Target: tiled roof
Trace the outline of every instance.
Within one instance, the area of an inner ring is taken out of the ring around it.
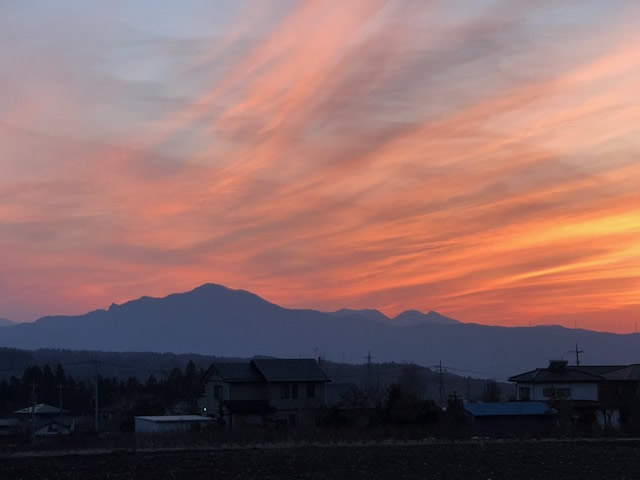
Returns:
[[[549,408],[545,402],[497,402],[495,403],[472,403],[465,405],[465,409],[473,416],[521,416],[544,415],[556,413],[556,411]]]
[[[258,371],[248,362],[237,362],[235,363],[213,363],[212,367],[216,370],[225,382],[262,382],[264,380]]]
[[[605,378],[609,380],[640,380],[640,365],[635,364],[623,367],[622,367],[604,374]]]
[[[640,380],[640,365],[634,364],[635,365],[621,366],[568,366],[561,370],[546,368],[539,368],[535,370],[511,377],[508,381],[517,382],[545,383],[552,382],[595,382],[609,380]]]
[[[320,382],[329,382],[330,380],[314,359],[256,359],[251,362],[259,371],[267,381],[272,382],[305,381]]]

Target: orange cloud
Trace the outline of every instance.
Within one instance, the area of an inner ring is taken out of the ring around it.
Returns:
[[[206,85],[161,105],[134,81],[105,81],[105,97],[86,110],[87,92],[74,83],[38,90],[36,103],[23,99],[0,117],[0,250],[12,252],[0,260],[0,305],[10,305],[1,315],[22,319],[58,311],[79,312],[146,294],[161,295],[211,281],[248,289],[284,305],[330,309],[342,307],[380,308],[391,315],[407,308],[436,309],[465,321],[511,325],[556,321],[570,325],[581,314],[591,328],[629,332],[640,301],[639,145],[635,129],[640,111],[632,99],[640,82],[640,62],[633,35],[613,23],[606,45],[573,57],[580,35],[539,71],[524,60],[544,54],[546,46],[527,37],[530,15],[543,8],[501,3],[461,21],[453,6],[418,2],[411,8],[393,2],[359,1],[346,5],[322,1],[296,2],[270,26],[258,29],[263,13],[241,14],[221,42],[208,44],[181,63],[187,66],[174,75],[186,85]],[[72,139],[42,130],[43,113],[82,128]],[[504,59],[521,70],[504,73],[494,65]],[[78,67],[61,59],[54,70],[74,73]],[[152,92],[170,90],[161,77]],[[134,91],[144,99],[129,106]],[[264,36],[244,43],[255,31]],[[163,112],[155,118],[145,108]],[[121,121],[131,129],[110,124]]]

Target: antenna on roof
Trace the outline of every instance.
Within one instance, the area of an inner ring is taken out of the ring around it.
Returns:
[[[579,355],[584,352],[583,350],[579,350],[577,342],[576,342],[575,346],[575,350],[570,351],[569,353],[575,353],[576,357],[576,366],[580,366],[580,359]]]

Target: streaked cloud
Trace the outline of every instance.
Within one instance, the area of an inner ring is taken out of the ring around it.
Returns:
[[[82,2],[70,2],[64,15],[46,4],[0,6],[0,94],[0,249],[11,254],[0,256],[0,315],[25,321],[46,313],[85,311],[146,294],[162,295],[212,281],[250,290],[282,305],[320,308],[377,307],[392,315],[407,308],[435,309],[465,321],[507,325],[557,321],[570,325],[582,318],[590,329],[632,331],[640,299],[640,177],[637,92],[640,82],[639,36],[632,20],[639,12],[634,2],[523,2],[476,1],[468,3],[358,0],[354,1],[194,2],[155,11],[156,22],[141,24],[140,11],[126,3],[97,20]]]

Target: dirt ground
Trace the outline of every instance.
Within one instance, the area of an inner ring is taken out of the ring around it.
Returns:
[[[21,457],[0,456],[0,479],[83,479],[98,478],[121,479],[274,479],[346,479],[350,480],[371,479],[544,479],[640,479],[640,441],[576,441],[572,442],[541,442],[439,443],[419,445],[326,446],[316,447],[232,449],[200,451],[162,452],[144,453],[140,452]]]

